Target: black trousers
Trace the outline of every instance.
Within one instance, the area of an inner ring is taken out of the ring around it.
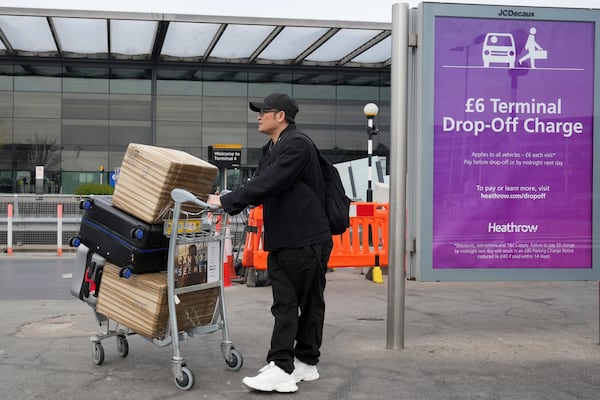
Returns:
[[[283,249],[269,252],[268,259],[268,273],[272,288],[273,300],[271,311],[274,318],[274,326],[271,341],[271,347],[267,356],[267,362],[274,361],[276,365],[288,373],[293,371],[293,361],[295,356],[301,361],[311,365],[316,365],[319,361],[324,322],[325,310],[324,290],[326,283],[325,275],[329,258],[332,248],[332,242],[328,242],[300,248]]]

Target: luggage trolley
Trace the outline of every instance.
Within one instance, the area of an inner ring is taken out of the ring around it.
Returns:
[[[227,230],[224,224],[227,216],[222,209],[218,209],[202,201],[186,190],[174,189],[171,193],[174,204],[164,221],[164,233],[169,239],[167,271],[168,324],[166,336],[159,338],[143,337],[162,347],[173,344],[172,370],[175,384],[179,389],[190,390],[194,384],[194,374],[187,367],[180,350],[180,341],[185,340],[197,334],[207,334],[221,330],[223,338],[221,344],[221,349],[227,368],[231,370],[239,370],[243,363],[243,357],[230,340],[224,293],[224,272],[223,263],[224,243]],[[216,288],[216,300],[215,309],[209,324],[189,327],[182,329],[178,327],[177,305],[180,301],[180,296]],[[113,328],[109,318],[94,309],[99,326],[100,333],[91,337],[93,361],[97,364],[102,364],[104,360],[104,351],[101,341],[109,337],[116,337],[118,351],[121,357],[127,357],[129,350],[126,336],[136,333],[118,323]],[[184,283],[185,274],[176,264],[181,249],[188,249],[193,246],[204,249],[203,271],[200,275],[202,279]],[[201,208],[200,212],[189,212],[181,210],[183,203],[191,203]]]

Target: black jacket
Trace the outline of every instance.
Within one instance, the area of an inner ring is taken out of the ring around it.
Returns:
[[[235,215],[250,205],[263,205],[264,227],[264,250],[276,250],[284,248],[295,248],[330,241],[331,237],[328,220],[324,210],[324,183],[315,147],[310,139],[299,133],[295,124],[291,124],[281,134],[277,143],[269,150],[271,141],[262,148],[262,155],[253,179],[245,185],[221,197],[221,202],[225,211],[230,214]]]

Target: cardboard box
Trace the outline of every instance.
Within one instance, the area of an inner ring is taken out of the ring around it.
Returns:
[[[96,308],[97,312],[127,327],[140,335],[153,338],[163,338],[166,334],[169,323],[167,288],[167,272],[140,274],[133,274],[128,280],[119,276],[119,268],[113,264],[107,263],[104,267]],[[218,297],[218,287],[206,289],[177,295],[181,301],[176,307],[177,321],[179,331],[184,331],[196,327],[210,324],[216,309]]]
[[[217,167],[201,159],[182,151],[141,144],[131,143],[128,147],[119,173],[112,200],[114,206],[148,223],[160,223],[170,207],[172,207],[171,192],[174,188],[181,188],[189,191],[204,201],[212,191],[218,171]],[[187,210],[198,209],[188,205]]]

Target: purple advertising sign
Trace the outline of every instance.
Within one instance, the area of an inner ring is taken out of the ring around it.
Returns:
[[[592,201],[595,27],[593,22],[514,20],[475,18],[435,17],[434,121],[433,269],[472,268],[592,268]]]

